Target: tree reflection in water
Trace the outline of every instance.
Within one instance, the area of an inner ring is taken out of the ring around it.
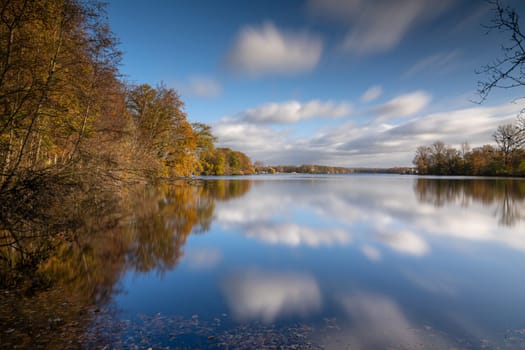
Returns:
[[[181,181],[140,190],[132,202],[134,206],[131,211],[126,235],[131,238],[127,253],[127,269],[132,269],[142,272],[146,272],[156,269],[160,271],[174,268],[183,254],[183,248],[189,235],[193,233],[200,234],[208,231],[212,222],[215,205],[215,199],[225,201],[245,194],[250,189],[251,181],[223,181],[206,181],[193,186]]]
[[[443,207],[447,204],[454,203],[467,207],[473,203],[477,202],[487,206],[495,206],[494,216],[498,218],[498,224],[506,226],[512,226],[521,220],[525,219],[525,181],[516,179],[446,179],[420,178],[416,181],[414,189],[417,195],[418,200],[423,203],[430,203],[437,207]]]
[[[121,198],[115,196],[99,205],[83,209],[82,226],[75,229],[75,233],[55,248],[54,254],[39,265],[35,277],[19,290],[6,292],[0,306],[0,329],[7,331],[0,334],[0,343],[13,346],[22,344],[26,347],[55,347],[70,346],[81,341],[82,335],[92,322],[94,313],[110,302],[120,277],[128,270],[134,270],[142,273],[154,270],[161,272],[175,267],[183,255],[184,246],[190,234],[201,234],[208,231],[212,222],[216,200],[226,201],[244,195],[251,188],[251,181],[237,181],[220,180],[192,183],[179,181],[131,189]],[[47,290],[34,293],[29,296],[26,292],[35,286],[30,286],[35,278],[46,282]],[[108,212],[108,207],[114,211]]]

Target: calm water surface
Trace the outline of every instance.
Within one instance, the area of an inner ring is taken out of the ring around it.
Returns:
[[[145,197],[143,204],[129,220],[129,225],[139,238],[127,255],[127,270],[121,276],[113,303],[117,318],[132,323],[146,317],[175,320],[235,329],[286,329],[304,327],[314,343],[327,349],[403,348],[523,348],[525,335],[525,180],[439,179],[404,176],[312,176],[292,175],[226,179],[202,179],[191,186],[175,185]],[[181,337],[165,337],[159,341],[163,346],[176,346]],[[184,344],[191,347],[195,338],[187,337]]]

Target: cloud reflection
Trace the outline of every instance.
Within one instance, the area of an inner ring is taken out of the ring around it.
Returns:
[[[305,316],[320,309],[321,305],[321,293],[317,281],[308,275],[293,273],[272,273],[256,271],[238,273],[225,281],[223,289],[227,302],[235,318],[242,321],[257,320],[269,323],[282,316]]]
[[[412,327],[398,305],[392,300],[384,296],[369,294],[353,294],[353,295],[342,297],[340,301],[342,307],[352,319],[358,320],[350,330],[349,334],[359,348],[369,349],[370,348],[379,348],[394,344],[404,347],[420,343],[415,333],[411,331]]]
[[[499,218],[499,224],[506,226],[512,226],[521,220],[525,219],[525,183],[521,181],[503,179],[498,179],[494,181],[476,180],[456,180],[419,178],[416,183],[414,188],[419,200],[423,203],[430,203],[439,208],[443,207],[447,204],[460,204],[467,208],[472,202],[481,202],[487,205],[496,205],[495,215]]]
[[[348,324],[342,326],[341,330],[329,335],[322,346],[327,349],[340,349],[342,344],[347,344],[348,348],[355,349],[386,349],[390,348],[411,349],[417,344],[423,349],[435,349],[450,348],[450,342],[439,334],[430,332],[422,329],[411,322],[397,303],[388,296],[359,292],[341,296],[338,301],[350,320]]]
[[[280,244],[292,246],[297,246],[304,245],[312,247],[327,246],[338,244],[346,244],[350,242],[351,238],[349,234],[343,230],[337,229],[313,228],[290,223],[282,224],[266,224],[254,225],[246,230],[246,236],[257,239],[264,242],[272,244]]]
[[[384,177],[349,177],[340,181],[326,180],[313,182],[303,181],[288,182],[288,187],[279,182],[265,183],[255,187],[247,196],[217,208],[217,222],[230,230],[235,227],[245,236],[270,244],[292,246],[324,247],[357,243],[359,247],[367,246],[385,247],[397,253],[415,257],[425,256],[432,251],[431,241],[454,247],[459,241],[491,242],[525,252],[525,221],[522,213],[525,206],[525,188],[522,182],[515,180],[505,183],[500,180],[453,180],[451,185],[446,185],[442,180]],[[380,259],[377,251],[361,248],[361,252],[372,261]],[[432,181],[442,181],[438,185]]]
[[[438,295],[444,295],[454,297],[458,295],[458,285],[460,285],[460,282],[449,275],[445,273],[441,272],[437,272],[430,275],[416,273],[412,271],[403,271],[403,276],[406,280],[410,281],[413,285],[427,292]]]
[[[368,258],[368,260],[376,262],[381,260],[382,259],[382,255],[380,251],[376,248],[370,245],[366,244],[360,248],[360,249],[364,256]]]
[[[215,248],[198,248],[187,251],[184,257],[184,261],[193,269],[210,269],[215,267],[223,261],[223,256],[221,251]]]
[[[423,238],[415,233],[407,230],[403,230],[395,232],[381,233],[376,236],[380,241],[388,246],[394,250],[398,252],[416,256],[422,256],[429,252],[430,250],[429,246]]]

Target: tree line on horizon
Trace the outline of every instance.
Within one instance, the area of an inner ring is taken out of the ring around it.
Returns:
[[[256,174],[295,174],[293,173],[302,174],[334,174],[338,175],[347,174],[372,174],[376,173],[385,174],[409,174],[413,173],[413,169],[409,167],[374,168],[370,167],[366,168],[348,167],[341,167],[313,164],[291,165],[264,165],[264,163],[260,161],[256,161],[254,164],[254,169]]]
[[[423,175],[460,175],[483,176],[525,176],[525,117],[520,114],[514,124],[499,125],[493,135],[496,146],[488,144],[471,149],[468,142],[464,142],[459,149],[446,145],[441,141],[436,141],[429,146],[418,146],[412,163],[416,166],[417,173]]]
[[[320,165],[310,164],[305,164],[297,166],[295,165],[265,165],[259,161],[254,162],[255,173],[260,174],[290,173],[313,174],[349,174],[354,172],[354,170],[349,168]]]

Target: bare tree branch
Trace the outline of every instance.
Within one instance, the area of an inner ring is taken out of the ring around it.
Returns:
[[[498,58],[493,62],[482,67],[477,73],[488,75],[488,79],[483,81],[478,81],[478,93],[482,102],[486,100],[491,91],[495,88],[509,89],[525,86],[525,36],[520,27],[520,18],[516,11],[503,3],[501,0],[492,0],[488,2],[493,6],[494,17],[489,24],[484,26],[488,33],[495,31],[506,33],[510,35],[508,44],[501,45],[502,57]]]

